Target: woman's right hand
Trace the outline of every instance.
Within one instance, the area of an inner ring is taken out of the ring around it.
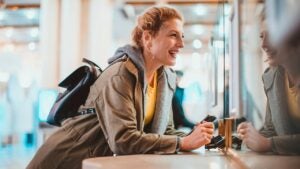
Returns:
[[[209,144],[213,135],[214,127],[213,123],[209,122],[204,122],[202,123],[198,123],[191,134],[187,136],[182,138],[181,142],[180,149],[184,151],[189,151],[195,149],[196,149],[206,144]]]

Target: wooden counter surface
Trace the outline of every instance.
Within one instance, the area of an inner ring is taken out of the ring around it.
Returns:
[[[112,157],[102,157],[87,159],[83,161],[83,169],[203,169],[270,169],[300,169],[300,156],[286,156],[267,154],[259,154],[254,152],[248,151],[231,151],[226,155],[220,151],[215,150],[213,151],[206,151],[203,153],[197,153],[193,152],[187,153],[182,153],[171,155],[153,155],[151,154],[118,156]]]

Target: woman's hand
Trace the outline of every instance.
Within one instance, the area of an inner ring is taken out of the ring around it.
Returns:
[[[182,138],[181,142],[180,149],[184,151],[188,151],[199,148],[200,147],[206,144],[210,143],[214,129],[214,127],[213,123],[209,122],[205,122],[201,123],[197,123],[193,131],[190,135],[187,136]]]
[[[237,130],[239,138],[241,138],[243,141],[247,146],[249,148],[254,151],[261,152],[271,151],[271,140],[263,136],[253,127],[251,123],[247,122],[243,122],[238,126]]]

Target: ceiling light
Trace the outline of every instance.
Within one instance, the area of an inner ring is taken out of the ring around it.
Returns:
[[[14,32],[12,28],[10,28],[6,30],[5,35],[7,38],[11,38]]]
[[[193,47],[196,49],[198,49],[202,47],[202,42],[199,40],[197,39],[193,41]]]
[[[30,32],[30,36],[34,38],[38,37],[39,31],[39,29],[37,28],[32,28]]]
[[[32,42],[28,44],[29,51],[30,50],[32,51],[36,49],[36,43]]]
[[[207,14],[207,8],[201,5],[199,5],[194,8],[194,12],[197,14],[195,15],[202,16]]]
[[[0,12],[0,21],[5,19],[5,13],[1,11]]]
[[[195,34],[200,35],[204,33],[204,29],[203,26],[199,25],[194,25],[192,28],[192,30]]]
[[[36,13],[32,10],[28,10],[30,11],[26,11],[25,14],[28,19],[34,19],[36,15]]]

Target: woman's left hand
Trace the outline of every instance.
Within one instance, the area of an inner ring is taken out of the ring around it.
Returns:
[[[271,151],[271,140],[263,136],[253,127],[251,123],[247,122],[243,122],[238,126],[237,131],[239,136],[247,146],[249,148],[254,151],[260,152],[264,152]]]

